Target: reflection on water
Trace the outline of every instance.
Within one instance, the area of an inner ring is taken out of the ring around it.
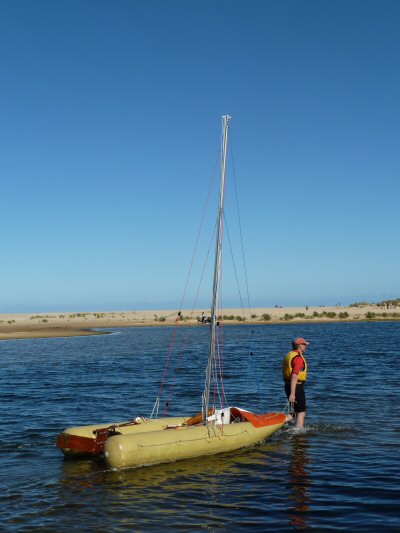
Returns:
[[[258,524],[265,512],[264,503],[260,506],[257,500],[257,493],[265,488],[274,484],[282,475],[280,462],[275,453],[285,454],[285,443],[277,439],[260,445],[230,453],[157,465],[146,468],[128,469],[115,471],[107,469],[98,462],[64,460],[60,474],[60,480],[64,487],[64,495],[67,499],[74,494],[80,493],[83,497],[88,490],[92,494],[101,490],[103,512],[108,509],[114,513],[123,512],[128,507],[138,521],[146,527],[161,525],[167,515],[170,528],[192,528],[201,527],[223,529],[231,529],[232,515],[236,516],[236,528],[246,527],[241,522],[244,516],[254,515]]]
[[[290,489],[289,499],[290,503],[288,507],[289,525],[301,529],[307,528],[309,519],[310,506],[312,502],[310,491],[311,482],[309,474],[310,466],[310,458],[308,452],[310,445],[308,441],[309,437],[306,433],[295,436],[290,443],[291,448],[290,452],[291,458],[289,463],[288,474]]]
[[[77,490],[81,487],[93,486],[103,482],[111,483],[119,486],[119,498],[134,501],[138,498],[151,497],[152,490],[159,490],[161,486],[164,491],[174,493],[182,488],[182,482],[185,486],[185,490],[202,490],[206,487],[210,488],[210,483],[215,484],[220,477],[223,483],[228,478],[243,475],[247,475],[247,471],[265,465],[265,454],[283,446],[278,442],[263,445],[262,453],[254,446],[249,453],[249,449],[199,458],[182,460],[177,462],[160,464],[149,467],[131,468],[120,470],[107,469],[101,461],[63,459],[60,481],[71,490]]]

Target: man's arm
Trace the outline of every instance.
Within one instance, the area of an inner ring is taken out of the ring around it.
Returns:
[[[295,397],[296,387],[298,379],[298,375],[293,372],[292,374],[291,381],[291,392],[289,397],[289,401],[290,403],[294,403],[295,401]]]

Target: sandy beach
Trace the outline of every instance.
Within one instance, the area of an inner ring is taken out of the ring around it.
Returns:
[[[9,339],[59,337],[105,334],[108,329],[124,327],[145,326],[170,326],[176,324],[198,326],[203,311],[206,316],[210,316],[210,309],[201,310],[183,310],[179,318],[176,310],[162,310],[98,312],[76,312],[32,314],[0,314],[0,340]],[[376,305],[361,305],[357,307],[336,306],[259,308],[244,312],[240,309],[227,309],[223,311],[222,319],[225,325],[236,324],[262,324],[326,322],[364,321],[373,320],[400,320],[400,314],[395,307],[387,309]]]

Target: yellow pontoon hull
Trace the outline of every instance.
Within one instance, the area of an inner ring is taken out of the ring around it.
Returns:
[[[287,422],[287,417],[282,413],[271,413],[263,416],[269,420],[265,424],[257,427],[250,421],[243,421],[222,425],[216,425],[178,426],[151,432],[143,432],[126,435],[116,435],[108,438],[104,446],[104,460],[109,467],[116,469],[144,466],[209,455],[232,451],[237,449],[255,444],[267,438],[280,429]]]
[[[139,433],[158,431],[167,427],[167,425],[177,425],[182,424],[186,421],[188,417],[166,417],[158,419],[154,419],[138,418],[132,421],[107,424],[103,424],[80,426],[68,428],[57,436],[57,445],[67,457],[77,457],[85,455],[91,455],[95,456],[103,454],[104,442],[112,435],[127,435]]]

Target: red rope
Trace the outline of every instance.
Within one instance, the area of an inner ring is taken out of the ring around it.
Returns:
[[[211,249],[211,246],[214,240],[214,237],[216,232],[217,224],[215,224],[213,234],[211,239],[209,245],[206,257],[201,274],[200,279],[196,293],[190,316],[193,317],[194,312],[198,298],[198,297],[205,271],[208,261]]]
[[[225,399],[224,382],[224,331],[223,326],[220,322],[221,332],[221,379],[221,383],[222,401],[226,400]],[[221,407],[223,408],[224,403]]]
[[[217,171],[219,159],[220,159],[220,153],[219,151],[216,161],[205,204],[200,225],[197,236],[195,245],[183,293],[180,304],[180,308],[170,343],[167,359],[163,376],[160,387],[159,396],[160,398],[164,388],[164,387],[176,338],[177,330],[186,293],[190,277],[198,247],[201,231],[204,224],[205,217],[209,203]],[[169,399],[166,402],[164,415],[168,409],[169,403]],[[194,305],[191,311],[191,318],[193,317],[194,311]],[[181,353],[180,364],[184,353]],[[173,376],[173,381],[174,383],[176,369]],[[203,278],[205,267],[204,265],[202,276]],[[196,296],[196,301],[199,291],[199,286]],[[178,370],[180,367],[179,363]]]
[[[217,389],[218,371],[217,364],[217,360],[219,356],[218,343],[218,331],[217,334],[215,338],[215,354],[216,354],[214,362],[214,385],[213,404],[215,408],[217,403],[217,401],[216,403]]]
[[[179,325],[180,312],[179,312],[177,317],[175,326],[173,331],[172,338],[170,344],[167,360],[165,368],[163,377],[161,382],[159,394],[160,398],[162,393],[165,381],[168,370],[169,365],[175,341],[177,331],[178,323]]]
[[[170,398],[172,395],[175,386],[176,376],[181,367],[182,362],[183,360],[183,356],[185,352],[186,348],[186,344],[182,350],[179,358],[178,365],[175,369],[172,377],[172,381],[169,390],[169,396],[166,401],[165,405],[165,409],[163,415],[166,416],[169,405]]]
[[[219,151],[217,158],[213,174],[209,188],[207,197],[201,221],[196,240],[195,246],[192,257],[184,289],[180,305],[180,309],[182,309],[191,273],[199,242],[201,232],[204,222],[212,190],[216,175],[219,159],[220,153]]]
[[[164,387],[176,338],[181,312],[193,266],[199,243],[200,236],[204,223],[205,217],[209,203],[211,194],[216,176],[218,166],[220,158],[220,150],[219,152],[216,161],[213,174],[209,188],[205,205],[202,216],[190,265],[185,285],[180,305],[180,309],[172,335],[164,372],[160,387],[159,397],[161,397]],[[174,370],[170,392],[172,392],[175,384],[176,372],[180,368],[182,361],[184,352],[182,350],[178,365]],[[215,379],[214,384],[214,405],[216,405],[216,396],[217,390],[216,388],[218,376],[218,366],[214,370]],[[197,290],[195,303],[197,299],[205,269],[205,265],[204,265],[199,286]],[[216,353],[217,355],[215,365],[219,356],[218,339],[216,339]],[[169,408],[169,398],[165,404],[164,416]],[[191,319],[194,313],[195,302],[191,312]],[[205,264],[207,263],[209,254],[209,248]]]

